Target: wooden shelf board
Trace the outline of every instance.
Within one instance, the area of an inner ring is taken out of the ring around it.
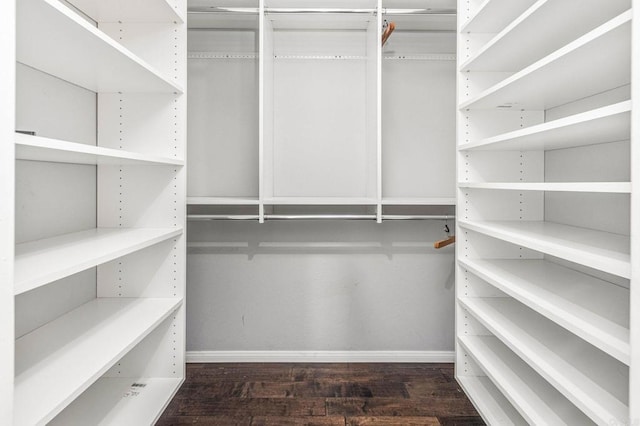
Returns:
[[[621,13],[628,9],[628,0],[617,0],[607,1],[597,8],[585,7],[583,0],[538,0],[520,15],[516,17],[474,55],[460,66],[460,71],[518,71],[556,50],[552,46],[558,46],[575,39],[594,27],[606,17],[611,17]],[[565,25],[569,17],[574,25]],[[538,30],[542,27],[546,28],[543,33]],[[530,35],[537,34],[536,38]]]
[[[14,415],[16,424],[42,424],[51,420],[130,350],[152,331],[182,303],[181,299],[97,298],[16,340],[16,366]]]
[[[456,202],[456,197],[449,198],[445,197],[436,198],[406,197],[391,197],[387,198],[382,198],[382,205],[421,205],[425,206],[436,205],[450,205],[455,206]]]
[[[95,21],[100,22],[173,22],[182,23],[183,19],[178,10],[177,4],[173,6],[166,0],[138,0],[134,1],[118,0],[113,1],[95,0],[69,0],[72,4]]]
[[[259,203],[258,198],[232,197],[187,197],[187,204],[190,205],[258,205]]]
[[[616,285],[545,260],[482,260],[480,259],[459,259],[459,265],[535,311],[629,366],[630,360],[629,301],[629,290]]]
[[[593,424],[586,416],[508,348],[495,337],[491,336],[464,336],[459,338],[459,343],[481,368],[529,424],[545,424],[575,426]]]
[[[510,182],[491,182],[479,183],[463,182],[458,184],[459,188],[478,189],[503,190],[531,191],[578,192],[603,193],[620,193],[631,194],[631,182],[520,182],[516,183]]]
[[[54,281],[145,248],[179,235],[183,232],[181,228],[155,229],[98,228],[16,245],[14,293],[20,294]]]
[[[500,31],[525,10],[533,4],[535,0],[485,0],[478,8],[474,15],[470,17],[466,23],[461,27],[461,33],[496,33]]]
[[[559,149],[611,142],[630,140],[631,110],[631,101],[626,101],[592,110],[545,123],[484,139],[474,143],[459,145],[459,150],[509,150],[522,151]]]
[[[458,220],[459,225],[463,228],[518,245],[625,278],[630,278],[631,271],[630,246],[630,240],[627,236],[548,222],[514,221],[478,221]]]
[[[96,165],[155,165],[184,166],[184,160],[161,157],[77,143],[48,138],[15,133],[16,159],[23,160],[54,162]]]
[[[630,83],[630,49],[631,11],[628,11],[597,28],[517,73],[482,92],[478,95],[460,104],[460,109],[483,109],[506,108],[544,110],[578,99]]]
[[[482,376],[457,376],[457,380],[467,396],[488,425],[515,426],[524,426],[528,424],[519,414],[511,404],[495,386],[488,377]]]
[[[274,197],[272,198],[266,198],[262,200],[265,205],[377,205],[378,203],[375,198],[347,197]]]
[[[88,22],[58,0],[22,0],[17,3],[18,28],[17,61],[95,92],[152,92],[183,93],[179,84],[164,77],[155,69]]]
[[[183,382],[183,379],[171,378],[126,378],[102,377],[76,399],[51,422],[51,426],[61,426],[89,424],[108,425],[140,425],[152,423],[158,419]],[[131,386],[135,384],[144,386]]]
[[[628,417],[628,369],[622,368],[622,364],[570,333],[552,323],[518,302],[510,298],[462,298],[458,300],[464,308],[532,368],[595,422],[600,424],[609,422],[613,420],[620,421]]]

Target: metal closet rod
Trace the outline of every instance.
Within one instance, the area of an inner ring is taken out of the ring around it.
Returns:
[[[300,215],[264,214],[264,220],[376,220],[378,215],[372,214],[364,214],[360,215],[354,214],[324,214]],[[455,215],[386,215],[382,214],[382,220],[451,220],[455,219]],[[201,215],[193,214],[187,216],[187,220],[258,220],[260,215]]]
[[[360,9],[322,8],[265,8],[265,14],[298,14],[331,13],[354,14],[376,14],[378,10],[374,8]],[[386,15],[393,16],[426,15],[449,16],[456,16],[456,11],[452,9],[391,9],[383,8],[382,13]],[[259,14],[259,8],[243,7],[195,7],[188,9],[188,13],[197,14],[234,13]]]

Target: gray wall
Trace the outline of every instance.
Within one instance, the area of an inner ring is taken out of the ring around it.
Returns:
[[[433,241],[444,238],[444,222],[413,221],[401,223],[290,221],[260,224],[233,222],[189,222],[189,234],[187,301],[187,351],[297,350],[448,351],[454,348],[454,253],[453,246],[438,250],[432,248]]]

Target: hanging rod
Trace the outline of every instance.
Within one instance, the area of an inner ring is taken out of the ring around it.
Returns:
[[[259,14],[259,8],[241,7],[194,7],[188,9],[188,14],[203,14],[226,13],[236,13],[255,14]]]
[[[420,15],[426,15],[449,16],[456,16],[457,14],[455,9],[433,9],[429,8],[425,9],[397,9],[383,8],[381,12],[385,15],[401,16]]]
[[[372,214],[364,214],[360,215],[352,214],[328,214],[306,215],[290,215],[264,214],[264,220],[376,220],[378,215]],[[186,216],[188,220],[198,221],[213,220],[258,220],[260,215],[205,215],[193,214]],[[382,215],[382,220],[454,220],[456,215]]]
[[[329,13],[334,14],[377,14],[377,9],[373,8],[369,9],[361,9],[327,8],[265,8],[265,14],[325,14]]]

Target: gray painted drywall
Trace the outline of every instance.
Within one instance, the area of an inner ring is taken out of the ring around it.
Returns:
[[[428,351],[453,350],[454,334],[454,246],[439,250],[432,249],[432,242],[444,237],[443,222],[412,221],[400,223],[288,221],[261,224],[230,222],[191,222],[188,229],[189,243],[187,279],[187,351],[329,350]]]

